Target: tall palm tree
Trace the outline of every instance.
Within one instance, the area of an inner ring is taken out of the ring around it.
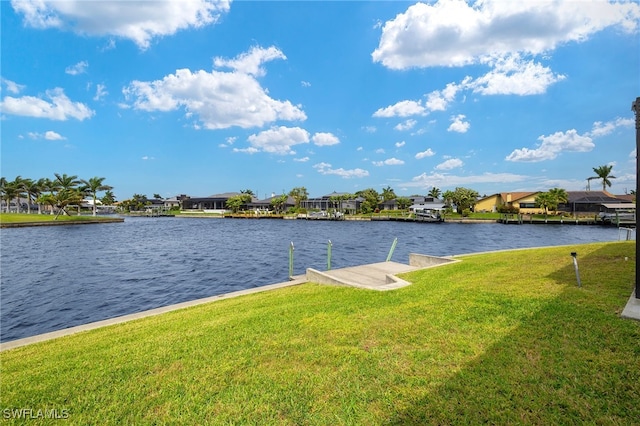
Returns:
[[[56,221],[61,212],[68,216],[70,216],[66,209],[67,206],[72,205],[81,204],[83,197],[82,191],[77,188],[73,188],[69,189],[63,189],[59,191],[55,196],[55,204],[58,210],[54,219]]]
[[[544,209],[545,219],[548,213],[548,210],[555,210],[557,204],[556,200],[553,195],[549,192],[544,192],[537,195],[535,199],[535,204],[540,207]]]
[[[8,184],[8,183],[7,179],[3,176],[1,177],[0,178],[0,202],[3,201],[5,201],[6,197],[6,188]],[[7,203],[7,209],[8,207],[8,201]]]
[[[97,192],[101,191],[105,191],[113,189],[111,186],[103,184],[103,181],[106,179],[103,177],[94,177],[87,180],[81,180],[81,182],[84,186],[83,189],[91,195],[93,199],[93,216],[97,216],[97,204],[96,206],[97,198]]]
[[[428,197],[431,197],[439,199],[442,194],[442,193],[440,189],[436,187],[432,187],[428,194]]]
[[[568,201],[568,196],[567,191],[561,188],[553,188],[548,191],[556,202],[556,205],[569,202]]]
[[[611,175],[611,170],[612,172],[613,165],[604,165],[593,169],[597,176],[594,178],[598,179],[602,179],[603,191],[606,191],[607,186],[611,187],[611,183],[610,179],[615,179],[616,177]]]
[[[26,195],[23,184],[24,180],[21,176],[17,176],[13,181],[8,184],[13,189],[13,197],[10,198],[16,198],[16,213],[19,213],[21,208],[21,198]],[[10,204],[10,199],[9,202]]]
[[[382,197],[383,201],[387,201],[395,199],[397,197],[393,189],[389,186],[386,187],[388,188],[383,188],[382,193]]]
[[[19,186],[20,177],[19,176],[13,181],[8,181],[3,177],[0,181],[1,186],[2,190],[2,197],[5,201],[6,205],[6,213],[10,213],[10,205],[11,201],[15,198],[19,198],[21,193]],[[19,210],[19,200],[17,205]]]
[[[33,202],[37,199],[40,193],[40,188],[39,190],[38,182],[31,179],[23,179],[21,183],[22,188],[27,196],[27,213],[30,214],[31,212],[31,206]]]
[[[58,189],[56,190],[67,190],[76,188],[81,182],[76,175],[69,176],[65,174],[61,174],[55,173],[56,178],[53,182]]]

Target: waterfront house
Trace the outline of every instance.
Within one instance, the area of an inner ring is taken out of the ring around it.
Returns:
[[[537,191],[538,192],[506,192],[493,194],[482,198],[477,201],[474,208],[474,212],[497,212],[501,206],[510,206],[518,208],[521,214],[535,214],[544,213],[543,209],[536,207],[535,198],[541,192]]]
[[[568,198],[568,202],[559,204],[558,211],[561,211],[573,214],[597,214],[600,212],[602,204],[608,204],[625,203],[632,204],[632,201],[627,197],[618,197],[606,191],[567,191]]]
[[[281,197],[281,195],[272,194],[272,196],[261,200],[254,199],[249,203],[247,205],[247,209],[255,211],[270,211],[275,209],[272,203],[274,199]],[[295,207],[295,200],[292,196],[288,196],[285,202],[281,208],[281,211],[286,211],[291,208]]]
[[[225,193],[212,195],[208,197],[191,197],[182,200],[182,210],[202,210],[206,212],[218,213],[222,213],[227,210],[226,205],[227,200],[232,197],[242,195],[237,192],[229,192]],[[258,201],[254,197],[251,202]]]
[[[316,198],[311,198],[301,201],[300,207],[309,210],[329,211],[331,209],[337,209],[341,211],[350,211],[355,213],[359,209],[364,199],[361,197],[357,197],[346,199],[340,199],[352,194],[343,192],[339,193],[334,191],[333,193],[324,195],[324,196]]]

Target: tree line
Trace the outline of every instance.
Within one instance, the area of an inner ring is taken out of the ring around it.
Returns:
[[[100,201],[106,205],[111,205],[115,200],[111,186],[104,184],[105,177],[93,177],[89,179],[80,179],[75,175],[60,174],[55,173],[53,179],[47,178],[41,178],[36,180],[19,176],[10,182],[4,177],[0,177],[0,199],[5,202],[5,212],[9,214],[11,202],[15,200],[17,214],[21,211],[21,199],[27,199],[26,206],[26,213],[32,213],[32,206],[37,204],[37,213],[43,214],[43,207],[49,207],[51,212],[56,212],[56,219],[60,213],[68,215],[67,207],[75,205],[80,205],[86,196],[91,196],[93,200],[93,216],[97,214],[96,206],[99,192],[106,191]]]

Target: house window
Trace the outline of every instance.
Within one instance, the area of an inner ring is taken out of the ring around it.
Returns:
[[[523,203],[519,203],[519,207],[522,208],[536,208],[536,206],[535,202],[525,202]]]

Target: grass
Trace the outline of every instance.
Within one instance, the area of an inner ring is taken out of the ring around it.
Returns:
[[[72,424],[282,424],[286,425],[369,424],[630,424],[640,419],[640,322],[618,318],[635,282],[635,242],[615,242],[463,256],[463,262],[403,275],[415,284],[389,293],[309,284],[229,299],[11,350],[0,353],[2,372],[0,410],[20,408],[67,410]],[[583,287],[578,289],[570,252],[577,251]]]
[[[94,216],[80,216],[76,215],[70,216],[59,215],[56,221],[55,215],[31,213],[33,214],[19,213],[0,213],[0,223],[23,223],[46,222],[80,221],[110,220],[114,219],[110,217]]]

